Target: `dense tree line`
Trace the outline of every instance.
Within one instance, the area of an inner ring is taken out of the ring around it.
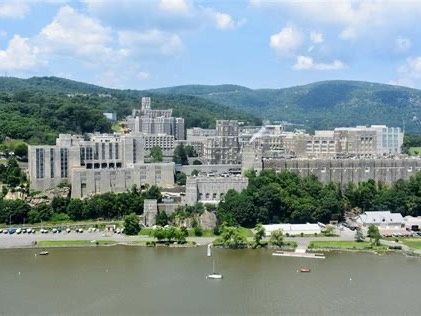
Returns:
[[[156,199],[160,201],[162,199],[160,191],[156,186],[152,186],[147,190],[141,191],[134,187],[130,191],[118,194],[114,193],[107,193],[90,197],[86,199],[73,199],[60,197],[56,197],[49,203],[45,203],[32,207],[23,200],[10,200],[0,199],[0,223],[6,223],[18,224],[25,223],[37,223],[43,221],[77,220],[100,219],[117,219],[132,213],[139,214],[143,214],[143,205],[144,199]]]
[[[111,132],[111,124],[101,113],[106,112],[116,112],[118,117],[122,118],[131,113],[131,109],[140,107],[139,101],[142,96],[152,96],[152,108],[174,108],[174,115],[185,117],[187,128],[197,126],[206,128],[215,126],[215,119],[230,119],[237,118],[249,121],[253,124],[260,122],[252,116],[236,110],[197,97],[178,95],[162,95],[147,91],[125,90],[108,89],[64,79],[50,77],[23,79],[2,77],[0,81],[0,132],[0,141],[6,137],[25,140],[31,143],[53,143],[58,133],[70,133]]]
[[[399,180],[391,186],[386,186],[371,180],[356,185],[350,184],[344,189],[333,183],[323,184],[314,176],[306,177],[301,177],[290,172],[277,173],[272,170],[263,170],[258,176],[253,172],[248,172],[249,182],[248,187],[240,193],[232,190],[227,193],[217,210],[219,220],[230,225],[238,225],[248,227],[253,227],[258,223],[270,223],[289,222],[293,223],[320,222],[327,223],[331,220],[342,220],[346,211],[357,208],[363,211],[385,211],[400,212],[404,215],[421,215],[421,172],[408,180]]]
[[[405,134],[404,136],[402,148],[402,152],[408,154],[409,154],[409,149],[412,147],[421,147],[421,135],[411,134]],[[417,153],[420,154],[421,154],[421,153]]]
[[[14,188],[25,183],[26,181],[26,177],[25,173],[21,170],[16,159],[13,157],[9,157],[6,163],[4,164],[0,164],[0,183],[2,183],[6,185],[11,188]]]

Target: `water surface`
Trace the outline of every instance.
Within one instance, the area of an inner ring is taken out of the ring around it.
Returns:
[[[0,314],[44,314],[175,315],[219,315],[234,314],[238,315],[323,314],[345,315],[366,314],[396,315],[401,314],[419,315],[421,308],[421,259],[409,258],[399,255],[379,255],[350,253],[328,254],[326,260],[274,257],[266,250],[246,250],[236,251],[219,249],[214,252],[217,270],[224,275],[224,280],[206,280],[204,276],[212,270],[212,263],[203,247],[180,249],[129,247],[120,246],[96,248],[51,249],[49,256],[34,256],[38,252],[34,249],[12,250],[0,250]],[[304,266],[312,268],[312,273],[297,273],[297,269]]]

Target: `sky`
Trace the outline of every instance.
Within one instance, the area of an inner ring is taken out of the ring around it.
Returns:
[[[316,81],[337,79],[370,81],[421,88],[421,0],[367,0],[363,1],[345,0],[327,1],[309,0],[305,1],[295,0],[217,0],[213,1],[175,0],[87,0],[77,1],[55,0],[0,0],[0,75],[26,78],[34,76],[57,76],[114,88],[146,89],[187,84],[238,84],[253,88],[278,88],[306,84]]]

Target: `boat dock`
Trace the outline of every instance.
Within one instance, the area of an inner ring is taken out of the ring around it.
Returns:
[[[272,253],[273,256],[294,257],[306,258],[310,258],[325,259],[325,255],[322,253],[308,253],[306,252],[308,247],[308,242],[300,242],[294,252],[284,251],[276,251]]]
[[[315,253],[297,252],[277,251],[272,253],[273,256],[290,257],[310,258],[323,259],[325,259],[325,255],[321,253]]]

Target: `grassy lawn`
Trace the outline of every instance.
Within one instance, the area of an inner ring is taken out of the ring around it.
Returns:
[[[388,248],[384,246],[372,247],[370,243],[368,242],[345,241],[312,241],[309,246],[309,249],[341,249],[362,250],[366,250],[364,249],[371,250],[377,250],[386,249]]]
[[[421,239],[409,238],[403,238],[399,240],[401,241],[400,242],[409,247],[415,249],[421,249]]]
[[[95,242],[90,241],[92,240],[43,240],[37,242],[37,246],[40,247],[84,247],[97,246],[112,245],[117,243],[115,241],[107,240],[98,240]]]
[[[409,154],[412,156],[420,155],[421,153],[421,147],[410,147],[409,150]]]

